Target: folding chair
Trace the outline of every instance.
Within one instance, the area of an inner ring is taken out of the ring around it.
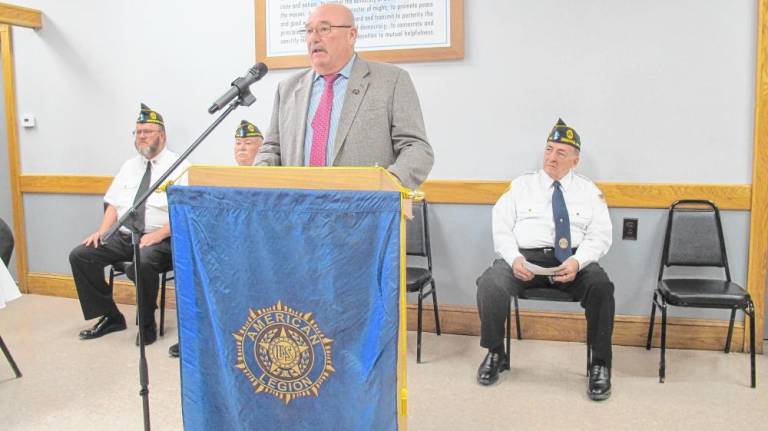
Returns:
[[[715,204],[706,200],[680,200],[672,204],[669,211],[657,286],[654,292],[646,348],[650,350],[652,341],[656,307],[660,309],[662,315],[659,378],[661,384],[665,379],[665,360],[667,313],[667,305],[684,307],[731,309],[731,316],[724,351],[729,354],[736,311],[740,309],[750,318],[751,387],[756,388],[755,355],[755,316],[754,305],[748,292],[737,284],[731,281],[719,211]],[[724,269],[725,279],[697,278],[664,278],[664,269],[671,266],[700,267],[719,267]]]
[[[426,258],[426,267],[420,266],[408,266],[406,270],[407,292],[412,293],[418,293],[417,353],[417,363],[421,362],[422,317],[423,311],[423,299],[431,294],[434,310],[436,334],[441,334],[435,281],[433,277],[431,249],[428,222],[428,203],[424,200],[413,202],[413,212],[414,218],[406,223],[406,255]],[[424,290],[428,285],[432,286],[428,291]]]

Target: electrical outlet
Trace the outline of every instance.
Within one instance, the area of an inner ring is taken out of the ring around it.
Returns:
[[[637,240],[638,220],[637,218],[623,218],[623,229],[622,240]]]

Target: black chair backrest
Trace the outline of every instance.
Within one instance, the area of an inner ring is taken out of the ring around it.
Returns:
[[[0,258],[7,267],[10,261],[14,246],[14,240],[13,236],[12,231],[8,225],[0,217]]]
[[[706,200],[681,200],[672,204],[669,211],[664,247],[662,255],[662,263],[659,274],[660,281],[664,266],[700,266],[721,267],[725,269],[726,277],[729,282],[730,277],[719,210],[715,204]]]
[[[408,255],[425,257],[430,258],[431,256],[430,249],[428,223],[427,203],[424,199],[423,201],[414,201],[412,205],[413,219],[406,221],[406,254]]]

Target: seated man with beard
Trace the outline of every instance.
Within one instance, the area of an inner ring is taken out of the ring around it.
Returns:
[[[102,242],[102,237],[148,188],[180,157],[166,148],[166,135],[162,116],[142,103],[134,132],[135,140],[134,144],[138,154],[124,163],[115,177],[104,198],[106,209],[100,226],[70,253],[69,260],[85,320],[99,318],[93,327],[81,331],[79,335],[82,340],[97,338],[109,333],[126,329],[125,319],[116,306],[111,288],[104,279],[104,267],[118,262],[131,261],[133,257],[130,231],[124,226],[106,243]],[[137,210],[136,216],[128,220],[128,224],[141,234],[140,240],[141,266],[140,272],[143,294],[140,299],[144,325],[141,329],[144,334],[145,345],[153,343],[157,337],[154,313],[156,306],[160,273],[170,267],[171,257],[170,229],[166,193],[154,193]],[[184,161],[170,177],[175,178],[190,165]],[[126,274],[133,282],[136,274],[131,264],[126,270]]]

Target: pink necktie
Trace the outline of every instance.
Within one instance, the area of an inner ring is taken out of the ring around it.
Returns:
[[[325,87],[315,114],[311,124],[313,131],[313,135],[310,156],[310,166],[326,166],[326,154],[330,123],[330,119],[333,103],[334,94],[333,87],[335,81],[339,75],[324,75]]]

